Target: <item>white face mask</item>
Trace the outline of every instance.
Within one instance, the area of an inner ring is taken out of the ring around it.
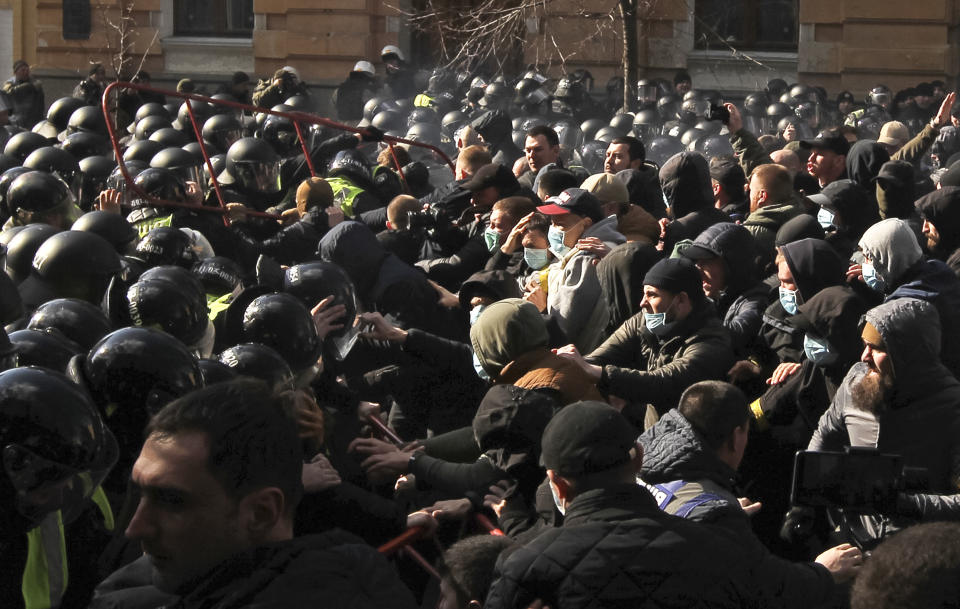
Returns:
[[[554,503],[557,509],[561,515],[565,515],[565,507],[563,506],[562,501],[559,497],[556,488],[555,484],[552,482],[548,482],[550,488]]]

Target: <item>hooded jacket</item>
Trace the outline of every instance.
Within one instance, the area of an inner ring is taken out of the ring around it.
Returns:
[[[648,429],[639,437],[644,457],[640,477],[649,485],[660,485],[677,481],[697,482],[715,498],[698,504],[683,517],[693,521],[710,523],[732,531],[749,548],[761,558],[755,580],[758,586],[764,589],[768,598],[776,599],[778,606],[798,609],[820,605],[829,598],[834,588],[832,577],[826,568],[816,563],[793,563],[775,556],[766,549],[752,531],[749,518],[739,505],[734,482],[737,473],[716,457],[713,449],[706,445],[702,437],[678,410],[672,408],[652,427]],[[660,509],[672,510],[670,503]]]
[[[955,374],[960,373],[960,342],[954,340],[960,330],[960,281],[948,266],[939,260],[923,260],[921,251],[907,222],[897,219],[887,219],[871,227],[864,235],[860,242],[860,247],[866,257],[872,259],[878,275],[885,284],[886,301],[907,297],[922,299],[933,304],[938,312],[942,329],[941,360]]]
[[[775,253],[775,240],[778,232],[787,222],[805,213],[802,205],[795,199],[791,198],[788,202],[771,202],[750,213],[742,225],[752,235],[756,243],[756,248],[761,260],[765,262],[773,260]]]
[[[661,258],[661,254],[653,245],[635,241],[626,243],[615,248],[600,261],[596,268],[602,291],[607,304],[610,316],[607,328],[607,335],[611,334],[632,316],[639,312],[643,294],[643,281],[647,271]]]
[[[704,249],[723,259],[726,271],[727,285],[720,297],[715,303],[724,325],[730,333],[734,350],[739,353],[756,338],[761,327],[763,312],[767,305],[768,289],[759,282],[755,258],[756,244],[746,228],[732,223],[720,223],[707,228],[694,242],[694,246]]]
[[[598,388],[606,395],[613,394],[635,404],[652,404],[661,415],[676,405],[683,391],[697,381],[723,379],[735,360],[729,335],[718,319],[712,305],[703,298],[686,318],[678,322],[671,333],[661,339],[646,329],[643,313],[638,313],[625,322],[615,333],[587,357],[589,363],[601,365],[603,369]]]
[[[488,145],[493,158],[492,162],[502,164],[510,168],[516,160],[523,156],[522,152],[512,141],[512,125],[509,116],[500,110],[492,110],[484,113],[472,121],[471,125],[480,135]]]
[[[931,254],[938,259],[944,261],[960,246],[960,187],[954,186],[945,186],[940,189],[924,196],[915,202],[916,208],[922,217],[932,223],[940,236],[940,240],[936,247],[931,250]]]
[[[930,486],[925,492],[899,492],[895,504],[885,514],[863,517],[858,535],[874,541],[918,521],[960,518],[960,494],[957,482],[960,476],[960,382],[939,361],[941,330],[936,309],[928,303],[914,298],[902,298],[883,303],[867,312],[866,319],[880,334],[892,364],[894,386],[878,414],[859,408],[852,390],[871,369],[867,363],[859,362],[850,369],[827,412],[822,416],[808,446],[808,450],[842,450],[846,446],[874,447],[883,453],[901,455],[904,466],[926,469]]]
[[[594,383],[578,365],[553,353],[547,348],[549,337],[546,324],[534,305],[517,298],[509,298],[495,303],[486,308],[471,329],[470,336],[476,359],[494,382],[512,384],[522,388],[547,390],[555,396],[560,405],[565,405],[574,401],[601,398]]]
[[[849,178],[869,193],[873,191],[874,178],[878,175],[883,164],[890,160],[889,152],[883,146],[872,140],[859,140],[851,146],[846,156],[846,167]]]
[[[839,221],[836,230],[827,233],[826,239],[842,257],[848,260],[855,250],[857,241],[869,227],[880,220],[879,211],[875,198],[866,190],[848,178],[835,181],[824,187],[820,194],[829,200],[822,206],[837,215]]]
[[[610,313],[600,283],[593,255],[574,247],[558,262],[552,265],[549,269],[546,313],[555,320],[568,339],[584,354],[600,344],[606,331]],[[594,237],[599,239],[612,249],[625,242],[625,238],[617,230],[617,217],[611,216],[594,223],[583,232],[581,238]]]
[[[780,249],[787,263],[798,289],[798,303],[805,302],[826,287],[843,284],[846,266],[831,246],[821,239],[807,238],[784,245]],[[769,373],[778,363],[789,362],[800,362],[803,354],[803,332],[791,324],[786,313],[778,299],[768,306],[763,315],[763,324],[761,328],[761,337],[766,347],[771,351],[772,360],[765,358]]]
[[[838,358],[831,364],[822,367],[803,357],[800,370],[781,383],[772,386],[759,398],[760,408],[763,413],[763,426],[769,425],[776,440],[792,454],[793,450],[806,445],[820,417],[828,408],[849,368],[859,360],[863,347],[859,332],[859,320],[869,307],[849,286],[839,285],[825,288],[808,301],[799,306],[799,314],[791,318],[792,325],[801,331],[827,340]]]
[[[664,251],[672,251],[677,241],[684,239],[694,239],[706,228],[718,222],[730,222],[730,217],[721,210],[715,208],[708,163],[701,154],[692,152],[682,152],[668,159],[660,170],[659,175],[665,201],[668,205],[674,221],[667,225],[664,240]]]
[[[399,260],[396,256],[385,251],[371,230],[358,222],[346,221],[337,225],[321,239],[318,252],[324,259],[342,267],[354,283],[359,298],[368,311],[377,311],[390,318],[399,326],[405,328],[418,328],[445,338],[457,339],[463,337],[463,324],[454,319],[452,313],[438,304],[438,294],[421,273]]]
[[[636,169],[624,169],[614,175],[624,183],[628,190],[630,203],[641,207],[657,219],[667,216],[657,168],[653,166],[645,164]]]

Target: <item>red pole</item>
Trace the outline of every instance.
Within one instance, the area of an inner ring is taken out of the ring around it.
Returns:
[[[425,533],[425,528],[421,526],[416,526],[408,529],[395,538],[378,547],[378,552],[388,555],[393,553],[412,542],[422,537]]]
[[[405,190],[409,195],[411,191],[396,155],[396,154],[393,142],[388,141],[387,144],[389,148],[392,158],[402,182]]]
[[[118,167],[128,186],[137,195],[151,202],[151,204],[158,207],[187,209],[193,211],[225,215],[227,211],[224,207],[217,208],[174,201],[168,201],[155,198],[146,193],[135,184],[123,161],[123,156],[116,133],[116,127],[110,113],[109,106],[109,95],[115,88],[128,86],[132,88],[164,93],[171,96],[184,98],[191,97],[186,94],[171,93],[130,83],[113,82],[106,87],[101,102],[101,106],[113,150],[118,163]],[[273,219],[281,219],[278,215],[251,210],[246,213],[252,216]],[[224,104],[244,107],[243,105],[223,101]],[[201,150],[205,149],[201,143]],[[191,108],[191,119],[193,119]],[[212,100],[216,102],[222,100]],[[218,198],[222,201],[218,193]]]
[[[292,121],[301,145],[301,147],[304,153],[304,157],[311,174],[311,177],[316,177],[316,172],[312,160],[310,152],[307,146],[306,140],[304,139],[300,125],[298,121]]]
[[[202,156],[205,163],[212,178],[213,185],[220,207],[226,212],[227,210],[219,184],[216,178],[213,166],[208,154],[202,135],[202,133],[196,120],[195,114],[189,99],[185,101],[187,107],[188,113],[197,141],[200,146]],[[227,215],[223,215],[224,226],[229,227],[230,223]]]
[[[368,422],[382,435],[395,444],[399,445],[403,444],[403,440],[392,430],[376,417],[372,414],[368,416]]]

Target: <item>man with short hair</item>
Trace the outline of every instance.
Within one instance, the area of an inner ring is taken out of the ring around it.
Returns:
[[[460,540],[448,548],[444,553],[440,570],[441,578],[440,583],[441,605],[442,609],[482,609],[494,574],[495,564],[501,553],[514,544],[508,536],[484,535],[475,535]]]
[[[534,182],[541,170],[548,165],[552,164],[561,167],[559,140],[557,133],[547,125],[537,125],[528,131],[525,139],[524,150],[526,169],[517,179],[522,186],[532,190]]]
[[[146,440],[132,471],[131,483],[139,493],[139,502],[126,530],[127,537],[141,545],[145,556],[111,576],[107,582],[124,582],[148,565],[155,589],[177,597],[176,606],[184,608],[299,607],[317,605],[362,607],[415,606],[410,594],[383,557],[356,537],[338,530],[314,536],[293,538],[293,516],[302,494],[303,455],[297,427],[288,414],[290,406],[259,382],[243,380],[218,384],[193,392],[167,405],[151,421],[146,430]],[[95,599],[92,607],[110,607],[110,593]]]
[[[628,136],[622,136],[614,139],[609,144],[605,154],[604,169],[605,173],[615,174],[626,169],[640,169],[645,163],[645,149],[642,141],[634,137]]]
[[[747,446],[752,416],[747,399],[743,392],[731,384],[719,381],[703,381],[690,386],[681,397],[680,403],[640,436],[639,440],[644,450],[644,463],[639,475],[662,511],[687,519],[721,526],[735,533],[745,546],[758,554],[764,576],[757,578],[757,585],[765,587],[781,606],[804,607],[818,606],[829,599],[834,590],[834,580],[838,582],[851,578],[863,562],[860,550],[847,544],[841,544],[820,554],[814,563],[792,563],[774,556],[764,547],[751,528],[750,515],[761,509],[761,505],[737,496],[735,480]]]
[[[960,524],[953,522],[938,522],[913,526],[881,544],[873,553],[851,589],[851,609],[917,609],[944,608],[954,606],[960,596]]]
[[[25,129],[31,129],[33,125],[44,118],[44,93],[41,82],[31,76],[29,63],[21,59],[15,62],[13,67],[14,75],[3,84],[2,91],[12,107],[9,117],[10,122]]]
[[[777,231],[788,221],[805,212],[795,198],[793,188],[793,180],[785,167],[773,164],[757,166],[750,179],[749,214],[743,224],[755,239],[758,251],[765,263],[773,258]]]
[[[564,517],[561,527],[548,529],[498,562],[497,574],[484,605],[485,609],[500,609],[531,606],[538,598],[544,606],[560,609],[587,607],[748,607],[761,600],[750,577],[751,559],[724,530],[698,525],[660,513],[648,492],[636,484],[635,478],[643,459],[643,450],[635,441],[637,430],[618,410],[602,402],[576,402],[560,410],[547,425],[541,444],[541,457],[556,507]]]
[[[849,142],[837,130],[829,130],[820,133],[815,139],[801,141],[801,148],[808,152],[807,167],[807,172],[817,180],[821,188],[834,181],[846,177],[846,156],[849,151]]]

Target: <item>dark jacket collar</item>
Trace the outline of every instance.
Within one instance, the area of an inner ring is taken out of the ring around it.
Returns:
[[[635,484],[620,484],[614,486],[586,491],[576,496],[567,508],[563,527],[595,522],[613,522],[653,516],[661,513],[648,490]]]

